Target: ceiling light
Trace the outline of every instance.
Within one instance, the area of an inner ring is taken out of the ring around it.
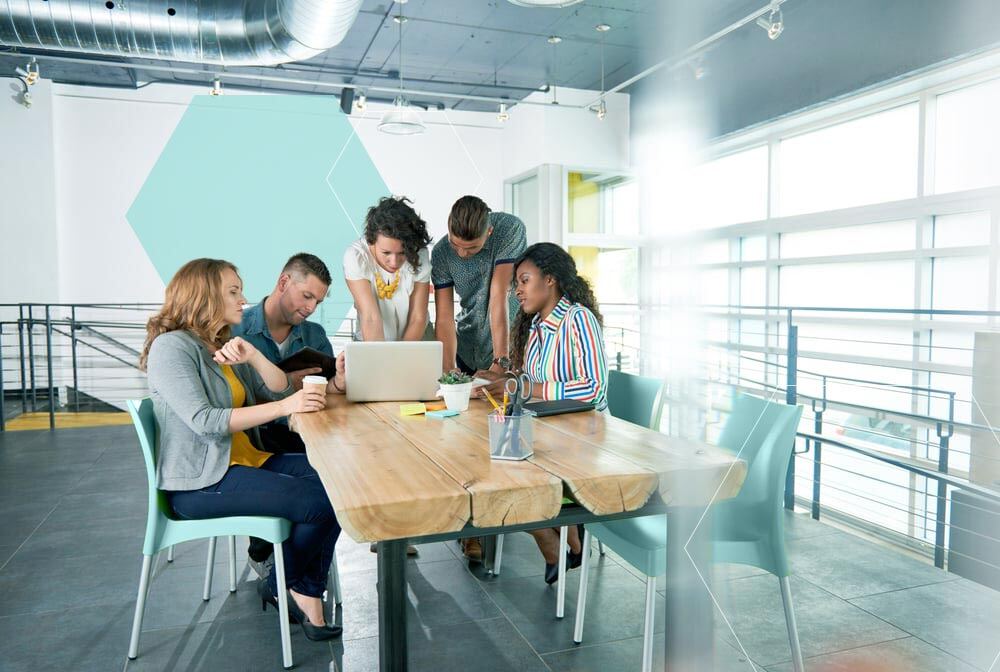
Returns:
[[[410,107],[403,94],[404,89],[403,82],[403,24],[405,20],[402,14],[402,6],[407,0],[396,0],[400,6],[400,12],[397,23],[399,27],[399,94],[394,100],[393,107],[385,112],[378,126],[378,131],[394,135],[410,135],[421,134],[426,130],[417,112]]]
[[[397,23],[397,24],[401,24],[407,22],[407,18],[404,16],[400,14],[401,15],[397,15],[393,16],[393,21]]]
[[[363,94],[359,94],[355,97],[354,106],[357,111],[362,112],[366,109],[366,96]]]
[[[597,115],[598,120],[602,121],[606,118],[607,114],[606,102],[602,99],[598,104],[588,108]]]
[[[223,95],[223,92],[221,80],[217,77],[213,80],[211,92],[210,90],[210,95],[217,96]]]
[[[780,8],[780,4],[773,4],[769,15],[766,19],[762,16],[757,18],[756,24],[767,31],[769,39],[775,40],[780,36],[784,29],[782,13]]]
[[[27,85],[33,85],[39,80],[39,70],[37,61],[35,58],[31,58],[25,68],[15,67],[15,72],[24,79]]]
[[[499,122],[503,123],[508,121],[510,117],[506,103],[500,103],[497,118]]]
[[[418,114],[403,97],[399,96],[395,100],[392,108],[384,114],[378,126],[378,131],[394,135],[410,135],[421,134],[426,130]]]
[[[606,32],[610,30],[611,26],[607,24],[599,24],[594,28],[599,32]]]
[[[547,37],[547,39],[548,43],[553,44],[557,44],[561,42],[562,38],[558,36],[554,35]]]
[[[534,8],[564,8],[581,2],[583,0],[508,0],[510,3],[518,6]]]

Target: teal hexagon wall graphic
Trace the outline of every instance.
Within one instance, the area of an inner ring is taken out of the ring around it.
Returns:
[[[201,256],[226,259],[239,266],[249,302],[256,303],[270,291],[286,258],[299,251],[314,253],[329,265],[333,279],[329,295],[315,317],[330,331],[338,327],[353,303],[341,277],[342,257],[347,246],[358,237],[367,208],[390,192],[335,98],[316,96],[202,96],[194,97],[126,215],[141,244],[165,283],[184,262]]]

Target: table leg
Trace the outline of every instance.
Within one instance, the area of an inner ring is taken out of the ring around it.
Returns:
[[[494,566],[494,559],[495,559],[497,535],[486,535],[480,538],[482,551],[482,561],[483,569],[488,573],[492,573]]]
[[[405,672],[408,667],[406,622],[406,591],[405,562],[407,543],[406,539],[377,542],[378,566],[379,660],[379,672]]]
[[[668,516],[667,538],[666,611],[665,661],[667,672],[701,672],[714,669],[714,615],[711,594],[711,561],[712,553],[710,529],[711,515],[702,516],[705,508],[672,508]],[[697,533],[692,538],[692,533],[697,527]]]

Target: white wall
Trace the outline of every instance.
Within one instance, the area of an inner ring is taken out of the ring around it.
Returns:
[[[163,285],[124,216],[193,96],[205,93],[204,87],[153,85],[136,91],[52,84],[43,80],[32,90],[37,103],[28,111],[9,98],[0,98],[0,274],[3,279],[0,300],[80,302],[161,300]],[[522,105],[512,108],[510,121],[502,125],[494,113],[429,110],[421,113],[428,132],[415,138],[390,136],[377,132],[377,123],[386,106],[370,103],[365,113],[351,116],[352,124],[392,194],[410,196],[435,238],[445,234],[447,215],[454,200],[467,193],[479,195],[496,210],[503,207],[503,180],[543,164],[619,169],[628,167],[628,96],[618,94],[608,98],[609,116],[603,123],[587,110]],[[588,102],[595,93],[560,89],[558,98],[563,104]]]
[[[17,79],[0,78],[0,303],[54,300],[58,295],[58,261],[56,257],[56,188],[54,183],[52,123],[53,109],[52,84],[41,79],[31,88],[32,108],[26,108],[16,100],[23,87]]]
[[[518,105],[510,110],[511,117],[504,134],[504,152],[503,171],[505,178],[513,177],[544,164],[555,164],[578,168],[624,170],[629,168],[629,96],[625,94],[611,94],[606,97],[607,116],[602,122],[591,110],[566,107],[570,105],[588,105],[597,95],[594,91],[560,88],[557,93],[559,105]],[[554,94],[537,92],[527,96],[526,101],[551,102]]]

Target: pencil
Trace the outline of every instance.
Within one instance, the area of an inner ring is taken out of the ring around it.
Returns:
[[[498,413],[500,413],[501,409],[500,407],[489,392],[489,391],[484,388],[483,391],[486,397],[491,404]]]
[[[502,415],[506,417],[506,410],[508,405],[509,395],[505,387],[503,398]]]

